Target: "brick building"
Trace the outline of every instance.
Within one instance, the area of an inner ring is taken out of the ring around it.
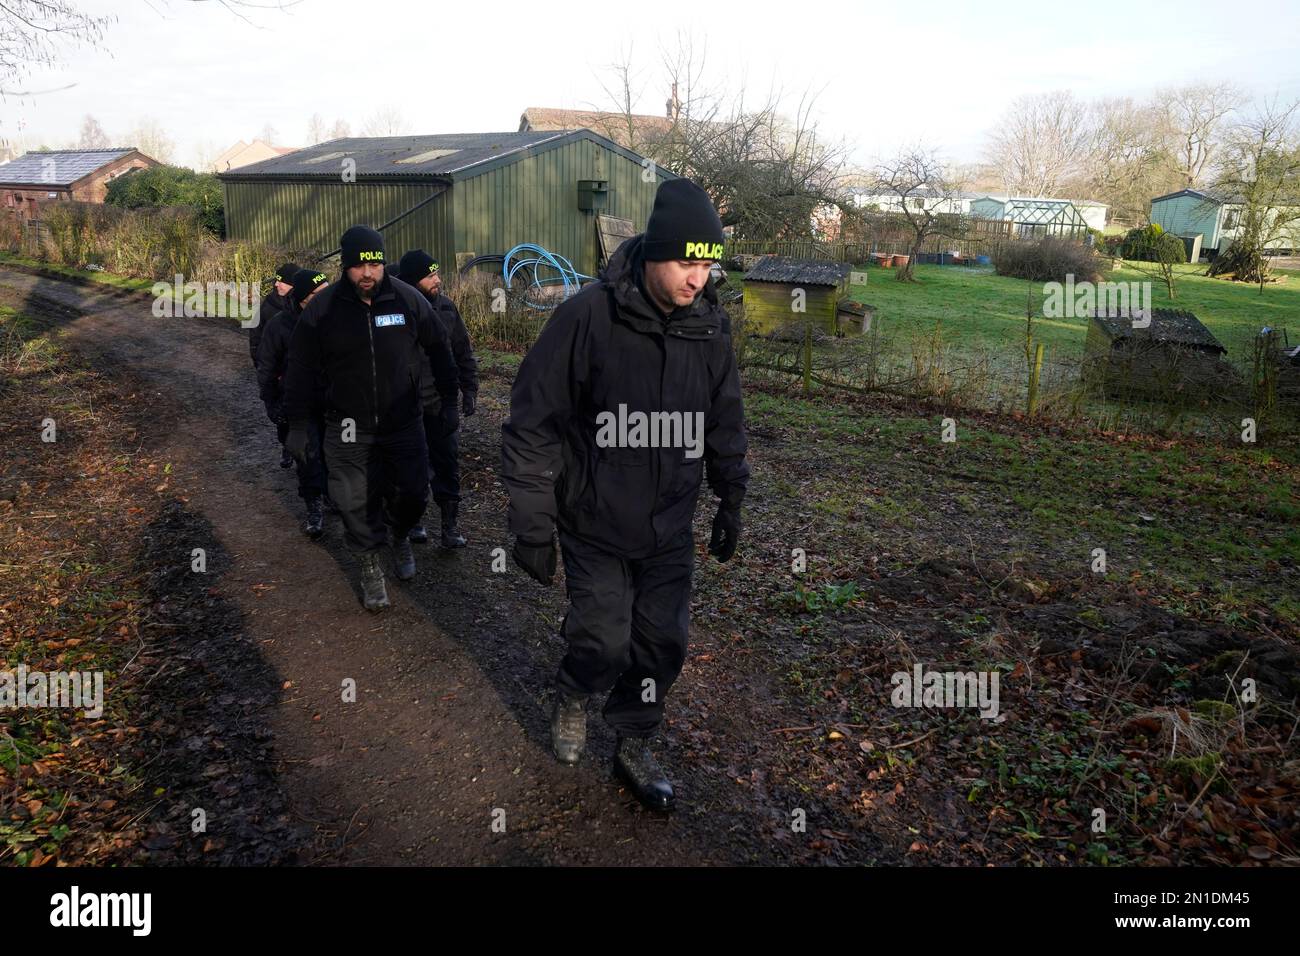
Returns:
[[[54,200],[103,203],[109,181],[131,170],[160,165],[157,161],[132,148],[54,150],[46,152],[30,152],[0,166],[0,213],[15,217],[20,224],[39,219],[39,204]]]

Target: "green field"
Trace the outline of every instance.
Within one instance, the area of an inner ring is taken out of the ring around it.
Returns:
[[[897,335],[902,339],[931,334],[941,321],[944,341],[957,346],[980,346],[1006,352],[1018,361],[1023,353],[1027,302],[1040,314],[1044,303],[1043,284],[964,268],[918,265],[916,283],[897,283],[891,270],[867,268],[868,283],[850,287],[852,296],[877,307],[876,318],[883,335]],[[1161,282],[1152,282],[1152,305],[1156,308],[1175,308],[1192,311],[1227,348],[1230,361],[1249,361],[1252,337],[1265,325],[1288,327],[1291,344],[1300,343],[1300,274],[1284,272],[1260,296],[1258,287],[1204,277],[1204,265],[1179,266],[1175,300],[1170,301]],[[1075,360],[1082,355],[1087,326],[1085,318],[1047,319],[1035,318],[1035,337],[1047,347],[1047,361]],[[1149,278],[1128,263],[1107,276],[1113,282],[1145,281]]]

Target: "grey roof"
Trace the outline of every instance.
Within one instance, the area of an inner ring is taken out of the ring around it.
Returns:
[[[1093,320],[1099,324],[1113,341],[1132,340],[1181,346],[1226,353],[1226,349],[1201,321],[1192,312],[1170,309],[1152,309],[1150,325],[1146,328],[1134,328],[1132,316],[1111,317],[1102,315],[1094,315]]]
[[[104,166],[134,151],[133,147],[80,150],[54,150],[46,152],[30,152],[0,166],[0,184],[42,186],[69,186],[93,173]]]
[[[1199,190],[1188,188],[1153,198],[1151,203],[1187,196],[1195,197],[1204,201],[1216,204],[1244,204],[1244,197],[1238,193],[1211,189]]]
[[[537,148],[545,149],[569,140],[585,138],[593,139],[639,163],[642,157],[591,131],[577,130],[450,134],[380,137],[352,137],[333,140],[218,174],[222,181],[269,179],[338,179],[343,159],[353,159],[357,179],[429,179],[448,181],[484,171],[482,167],[509,163],[528,155]]]
[[[851,271],[851,264],[824,260],[803,260],[777,256],[763,256],[744,275],[744,282],[752,281],[812,285],[837,286],[847,278]]]

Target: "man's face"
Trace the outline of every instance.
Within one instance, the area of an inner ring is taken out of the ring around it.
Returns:
[[[672,311],[667,307],[670,302],[672,309],[691,305],[703,289],[709,277],[712,260],[667,260],[667,261],[645,261],[645,280],[648,291],[664,311]]]
[[[328,281],[316,287],[300,304],[300,310],[305,310],[307,306],[317,294],[328,286]]]
[[[287,296],[292,289],[292,285],[282,281],[276,280],[274,286],[276,293],[282,297]]]
[[[433,272],[424,277],[418,284],[420,289],[430,296],[436,296],[440,292],[442,281],[440,276],[437,272]]]
[[[384,273],[384,263],[366,262],[361,264],[348,267],[346,271],[347,278],[351,281],[363,297],[369,298],[381,283]]]

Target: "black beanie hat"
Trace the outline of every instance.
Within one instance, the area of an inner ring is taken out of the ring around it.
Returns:
[[[723,229],[720,219],[706,192],[690,180],[680,178],[665,181],[659,186],[643,239],[643,258],[649,261],[688,259],[718,260],[722,257]]]
[[[438,270],[438,263],[433,257],[423,250],[411,250],[404,254],[400,260],[397,274],[399,279],[411,285],[416,285],[424,278]]]
[[[347,268],[368,262],[385,263],[383,236],[375,230],[363,225],[354,225],[344,232],[340,241],[342,267]]]
[[[294,263],[290,262],[283,264],[276,269],[274,276],[275,281],[287,283],[292,283],[295,276],[300,270],[300,267]]]
[[[295,304],[299,305],[316,289],[328,281],[326,274],[310,269],[299,269],[293,279],[291,296]]]

